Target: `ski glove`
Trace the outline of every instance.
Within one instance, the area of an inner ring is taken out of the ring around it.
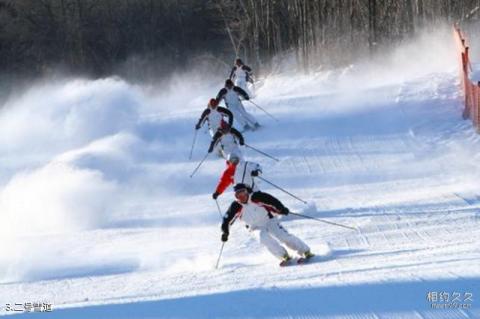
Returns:
[[[208,154],[209,153],[213,152],[214,145],[212,144],[211,144],[208,150]]]
[[[227,242],[228,240],[229,233],[223,232],[221,237],[221,241],[223,242]]]
[[[217,199],[220,194],[218,192],[214,192],[212,195],[212,197],[215,201]]]
[[[199,124],[198,122],[195,126],[196,131],[197,130],[201,128],[200,122]]]
[[[284,207],[280,212],[280,214],[284,215],[288,215],[290,211],[289,210],[288,208]]]
[[[260,175],[261,174],[261,170],[254,170],[251,172],[251,176],[256,177]]]

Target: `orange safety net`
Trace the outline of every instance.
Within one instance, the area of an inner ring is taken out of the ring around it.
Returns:
[[[466,38],[463,33],[457,25],[454,26],[454,35],[459,53],[459,61],[460,79],[464,97],[464,106],[463,119],[471,118],[472,122],[479,133],[480,131],[480,92],[480,82],[475,84],[469,79],[469,74],[472,70],[469,55],[469,48],[466,43],[467,43]]]

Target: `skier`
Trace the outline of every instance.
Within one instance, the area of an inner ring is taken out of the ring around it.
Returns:
[[[202,113],[202,114],[195,127],[196,130],[200,129],[207,120],[210,132],[212,138],[220,127],[221,122],[222,122],[226,116],[228,119],[228,123],[231,127],[233,123],[233,114],[227,109],[223,107],[218,106],[218,100],[212,98],[209,102],[206,109]]]
[[[214,148],[218,146],[220,147],[220,151],[222,155],[225,159],[228,159],[230,154],[236,154],[239,158],[243,157],[238,145],[243,146],[244,144],[244,137],[239,131],[232,127],[226,122],[222,121],[220,127],[217,131],[213,137],[210,145],[208,151],[209,153],[213,152]]]
[[[225,190],[227,188],[232,184],[236,184],[240,183],[245,184],[250,191],[259,191],[258,187],[258,183],[255,182],[254,178],[262,174],[262,169],[260,164],[254,162],[246,161],[242,161],[238,155],[234,153],[230,153],[227,162],[227,167],[223,173],[217,186],[215,191],[212,195],[212,198],[216,200]]]
[[[225,87],[220,90],[216,97],[217,101],[224,99],[227,108],[231,110],[234,115],[236,120],[244,130],[255,129],[260,126],[257,120],[250,114],[246,111],[239,98],[241,95],[245,100],[249,100],[249,96],[244,90],[237,86],[234,86],[232,80],[227,79],[225,83]]]
[[[250,74],[251,70],[252,71],[250,67],[246,65],[244,65],[242,60],[238,58],[237,58],[233,67],[231,71],[229,79],[233,80],[235,81],[235,85],[241,88],[248,93],[249,93],[249,91],[247,87],[247,82],[252,82]]]
[[[292,258],[284,247],[280,243],[297,252],[300,256],[298,262],[300,263],[314,256],[311,252],[309,246],[295,236],[287,232],[280,224],[277,218],[273,214],[288,215],[289,211],[280,201],[271,195],[260,191],[249,193],[248,188],[245,184],[240,184],[234,186],[236,201],[233,201],[225,215],[221,226],[222,232],[221,240],[225,243],[228,239],[229,233],[229,228],[236,218],[242,219],[250,230],[257,233],[262,244],[275,256],[281,260],[280,266],[284,266],[288,265]]]

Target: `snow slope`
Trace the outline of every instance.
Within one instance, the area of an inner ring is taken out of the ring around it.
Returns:
[[[193,126],[209,97],[217,92],[221,79],[185,88],[184,81],[173,82],[170,90],[161,91],[133,86],[120,79],[74,80],[38,85],[8,102],[0,114],[0,213],[2,217],[0,249],[0,314],[13,314],[5,308],[6,303],[45,302],[53,304],[54,311],[48,314],[22,314],[20,318],[207,318],[219,317],[312,318],[480,318],[480,250],[479,246],[480,172],[478,167],[480,140],[468,121],[462,121],[454,49],[445,40],[431,54],[413,61],[409,59],[422,43],[401,49],[381,66],[352,66],[343,70],[316,73],[309,75],[284,74],[267,77],[254,100],[280,120],[278,124],[246,102],[247,108],[265,125],[260,131],[245,133],[246,142],[281,159],[278,164],[246,148],[247,157],[264,165],[264,177],[310,202],[308,206],[263,183],[262,188],[280,198],[291,210],[359,228],[354,231],[306,219],[286,217],[282,225],[308,243],[319,256],[307,265],[281,268],[238,221],[233,228],[218,269],[214,269],[220,247],[219,212],[210,197],[225,163],[220,158],[210,157],[192,179],[188,177],[208,147],[209,135],[200,132],[192,161],[187,160],[193,136]],[[464,309],[434,309],[427,299],[428,292],[473,294],[473,302],[465,301]],[[233,197],[230,190],[218,200],[225,210]]]

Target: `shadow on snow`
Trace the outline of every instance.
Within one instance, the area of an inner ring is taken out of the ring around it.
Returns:
[[[319,318],[337,315],[353,315],[357,317],[361,315],[382,314],[396,315],[407,314],[415,311],[425,314],[432,315],[436,318],[450,318],[455,314],[460,314],[460,309],[433,309],[430,301],[426,299],[429,292],[447,292],[451,294],[456,291],[461,294],[463,299],[465,293],[472,293],[474,301],[470,302],[471,308],[461,310],[472,318],[478,318],[480,311],[479,305],[476,300],[480,294],[480,278],[473,279],[424,281],[352,285],[294,289],[273,287],[266,289],[255,289],[235,291],[230,292],[154,301],[67,309],[63,310],[55,310],[51,313],[45,314],[42,318],[191,318],[243,318],[248,317],[277,318],[298,317]],[[36,318],[37,314],[23,314],[21,318]]]

